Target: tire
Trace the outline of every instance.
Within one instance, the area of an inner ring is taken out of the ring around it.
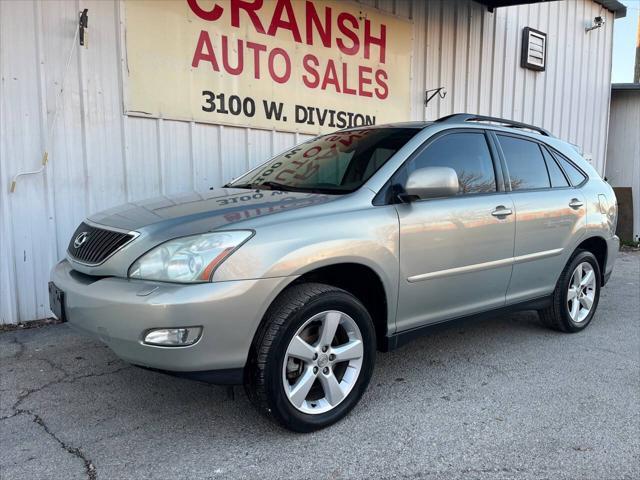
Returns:
[[[326,427],[340,420],[352,410],[366,390],[374,368],[376,349],[375,331],[371,317],[360,301],[348,292],[325,284],[306,283],[292,286],[277,298],[267,312],[262,327],[254,340],[248,364],[245,388],[252,403],[262,412],[286,428],[298,432],[309,432]],[[333,325],[338,325],[327,352],[322,351]],[[310,385],[310,390],[305,394],[305,387]]]
[[[539,310],[539,316],[543,324],[548,327],[566,333],[575,333],[583,330],[589,325],[598,306],[601,286],[601,272],[597,259],[591,252],[584,250],[577,250],[571,258],[562,272],[552,295],[552,303],[549,307]],[[573,294],[570,289],[576,290],[575,286],[581,284],[575,275],[579,266],[581,266],[581,274],[586,280],[589,270],[593,276],[593,281],[588,283],[592,288],[583,287],[575,292],[579,295],[573,300],[569,299]],[[578,315],[574,313],[576,302],[578,306]],[[591,304],[587,312],[585,305]]]

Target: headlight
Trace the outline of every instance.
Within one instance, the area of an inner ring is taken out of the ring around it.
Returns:
[[[216,268],[236,249],[251,237],[254,232],[248,231],[229,231],[203,234],[180,238],[168,241],[156,247],[137,260],[131,267],[129,271],[130,278],[183,283],[189,283],[208,282]]]

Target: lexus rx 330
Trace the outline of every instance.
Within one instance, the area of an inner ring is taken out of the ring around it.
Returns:
[[[459,113],[436,121],[355,128],[313,138],[280,154],[223,187],[209,191],[127,204],[88,217],[71,237],[67,257],[53,269],[50,286],[51,308],[57,316],[108,345],[117,356],[132,364],[215,383],[245,385],[249,397],[260,410],[293,431],[309,431],[329,425],[346,415],[362,397],[373,372],[376,351],[388,351],[440,324],[507,309],[536,309],[543,323],[562,332],[580,332],[593,320],[601,290],[611,274],[619,245],[615,232],[618,206],[612,189],[572,145],[553,137],[543,129],[505,120]]]

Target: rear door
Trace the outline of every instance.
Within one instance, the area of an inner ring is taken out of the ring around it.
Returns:
[[[496,168],[485,131],[474,129],[449,131],[429,140],[415,156],[406,163],[394,178],[394,183],[403,183],[409,173],[415,169],[430,166],[447,166],[457,171],[461,190],[457,196],[439,199],[429,199],[396,205],[400,224],[400,277],[397,327],[399,331],[502,306],[505,302],[505,295],[511,273],[515,225],[511,197],[503,188],[501,171]]]
[[[515,208],[516,227],[513,271],[506,298],[507,304],[514,303],[543,296],[553,291],[556,282],[574,247],[576,240],[585,225],[586,219],[585,199],[579,188],[574,188],[550,151],[544,144],[523,136],[495,132],[494,137],[504,163],[506,183],[512,188],[510,195]]]

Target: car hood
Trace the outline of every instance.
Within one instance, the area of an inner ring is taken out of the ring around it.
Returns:
[[[333,195],[265,190],[255,190],[231,188],[220,188],[205,192],[193,192],[180,195],[164,196],[122,205],[91,215],[88,220],[98,224],[133,231],[149,226],[166,227],[190,223],[206,226],[207,231],[256,218],[328,202],[339,197]]]

